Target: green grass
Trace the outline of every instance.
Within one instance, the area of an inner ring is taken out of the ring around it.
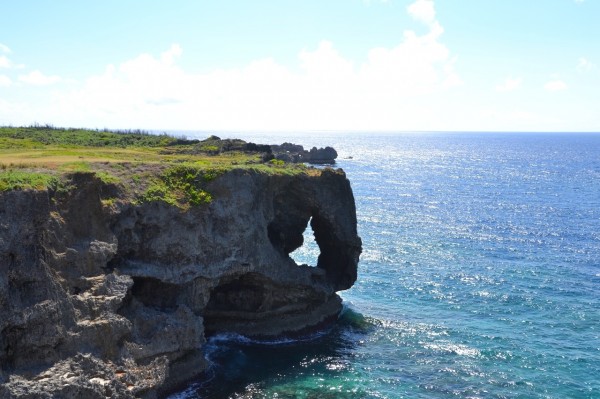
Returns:
[[[164,182],[160,181],[154,181],[140,197],[139,195],[137,202],[142,203],[160,202],[164,202],[170,205],[179,206],[177,196],[169,188]]]
[[[270,161],[269,162],[260,164],[252,164],[246,165],[241,168],[245,169],[249,169],[257,172],[266,174],[271,175],[296,175],[300,174],[317,175],[321,173],[320,169],[309,167],[303,164],[292,164],[280,163],[283,161],[278,161],[274,162]]]
[[[90,163],[85,161],[74,161],[72,162],[67,162],[61,165],[59,169],[64,171],[75,172],[89,172],[93,169]]]
[[[50,145],[75,146],[104,147],[162,147],[171,145],[196,143],[197,140],[188,141],[183,138],[177,138],[170,136],[165,133],[157,135],[141,130],[118,131],[66,128],[59,128],[49,125],[33,125],[26,127],[0,127],[0,140],[4,140],[4,143],[0,141],[0,148],[17,145],[17,140],[25,140],[20,143],[31,148],[37,144]]]
[[[7,136],[1,135],[0,138],[0,149],[36,149],[43,148],[45,144],[33,140],[29,138],[15,138]],[[0,135],[1,133],[3,128],[0,128]]]
[[[117,184],[121,182],[122,180],[118,177],[108,172],[104,171],[98,171],[94,173],[103,183],[108,184]]]
[[[172,165],[156,178],[143,194],[137,199],[140,203],[160,201],[186,209],[187,205],[196,206],[212,202],[212,195],[205,190],[205,185],[227,171],[225,168],[217,168],[213,167],[207,168],[200,165],[191,164]]]
[[[21,170],[4,170],[0,172],[0,191],[21,190],[44,190],[50,187],[58,185],[59,178],[53,174],[41,172],[33,172]]]
[[[213,198],[207,190],[208,183],[230,170],[241,169],[272,175],[321,174],[320,170],[307,167],[301,164],[288,164],[278,160],[269,160],[270,147],[233,139],[222,139],[213,136],[201,141],[175,137],[164,134],[156,135],[141,131],[117,131],[63,128],[36,125],[25,127],[0,127],[0,191],[24,189],[41,190],[54,187],[61,190],[68,186],[68,174],[93,172],[103,183],[117,185],[125,197],[137,203],[162,202],[185,209],[210,203]]]

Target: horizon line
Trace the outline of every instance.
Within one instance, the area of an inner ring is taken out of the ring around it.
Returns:
[[[50,124],[33,123],[29,125],[16,125],[10,124],[4,125],[0,125],[0,128],[40,128],[63,129],[80,129],[100,131],[146,131],[152,133],[186,132],[227,133],[262,133],[266,134],[283,133],[340,133],[359,134],[372,133],[376,134],[433,133],[464,133],[468,134],[472,133],[493,134],[513,134],[517,133],[532,134],[600,134],[600,130],[475,130],[471,129],[465,130],[429,130],[395,129],[358,130],[348,129],[246,129],[224,128],[170,128],[166,129],[130,127],[126,128],[90,127],[58,126]]]

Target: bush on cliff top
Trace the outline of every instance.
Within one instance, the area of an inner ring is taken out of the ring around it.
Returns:
[[[192,164],[182,164],[173,166],[168,168],[156,179],[152,183],[142,195],[138,199],[140,203],[149,202],[160,201],[183,208],[189,205],[196,206],[209,203],[213,200],[211,194],[204,189],[206,183],[210,182],[227,170],[223,168],[206,168]]]
[[[0,191],[21,190],[43,190],[58,184],[59,180],[56,176],[48,173],[23,171],[19,170],[8,170],[0,173]]]

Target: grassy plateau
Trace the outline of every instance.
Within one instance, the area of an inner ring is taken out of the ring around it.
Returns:
[[[140,202],[162,201],[182,208],[209,203],[213,198],[205,189],[206,184],[220,175],[232,169],[246,169],[269,174],[319,174],[321,170],[308,167],[302,164],[289,164],[273,159],[269,146],[247,143],[241,140],[222,140],[214,135],[204,140],[189,140],[165,134],[152,134],[142,131],[119,131],[61,128],[50,126],[35,125],[27,127],[0,127],[0,191],[61,189],[73,173],[92,173],[105,183],[117,185],[135,201]],[[105,200],[109,204],[115,201]]]

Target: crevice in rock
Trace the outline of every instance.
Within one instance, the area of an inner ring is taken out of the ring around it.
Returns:
[[[9,364],[8,360],[8,355],[10,347],[9,344],[6,329],[3,329],[0,333],[0,370],[2,370],[8,368]]]
[[[2,346],[3,354],[3,358],[2,367],[5,369],[9,369],[14,368],[15,364],[15,357],[19,354],[15,350],[19,337],[23,332],[24,330],[18,327],[12,328],[6,328],[1,332],[0,337],[0,345]]]

